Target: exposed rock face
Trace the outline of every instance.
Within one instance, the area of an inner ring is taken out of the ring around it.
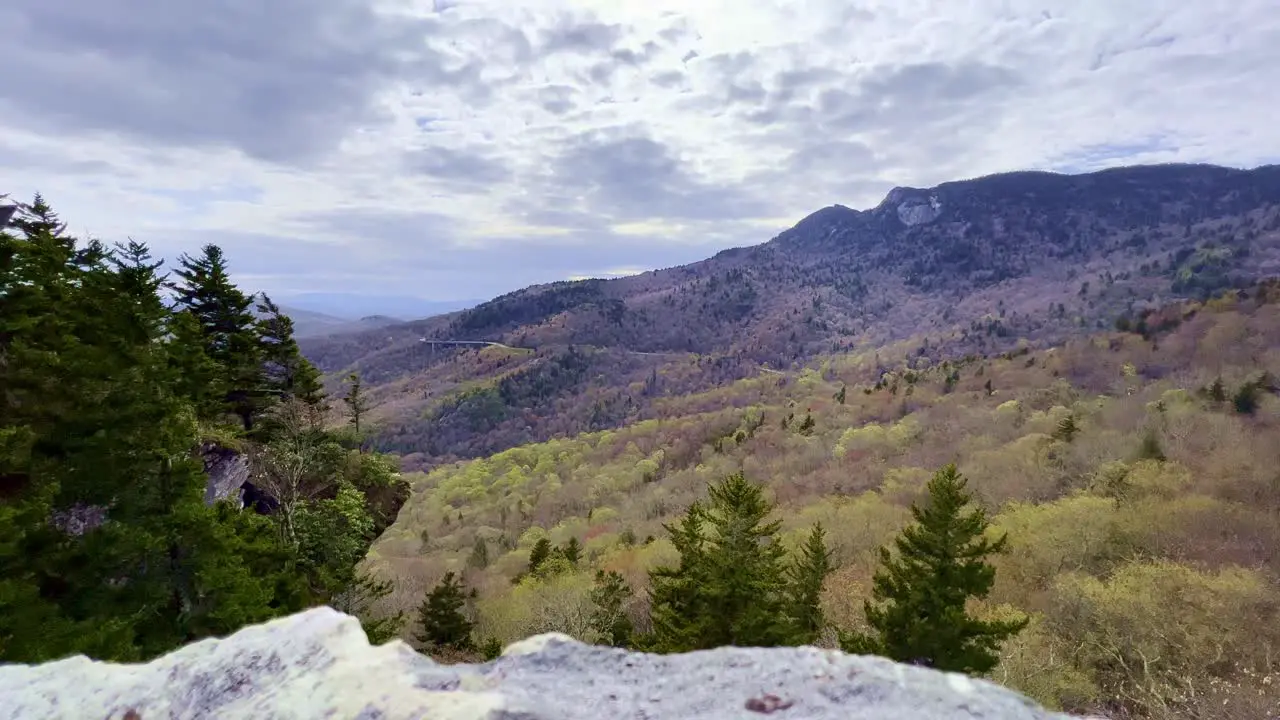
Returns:
[[[250,469],[248,459],[244,454],[216,445],[207,444],[201,447],[201,454],[208,479],[206,486],[204,500],[206,505],[211,505],[223,498],[237,498],[241,485],[250,478]]]
[[[1008,720],[1067,718],[1044,710],[1012,691],[967,677],[812,648],[764,649],[727,648],[672,656],[656,656],[585,645],[558,634],[541,635],[510,646],[499,660],[481,665],[439,665],[398,641],[371,648],[357,620],[328,608],[318,608],[262,625],[246,628],[225,639],[201,641],[144,665],[113,665],[76,657],[42,665],[0,667],[0,719],[95,718],[153,720],[175,718],[349,718],[471,720],[608,720],[616,718],[683,719],[746,718],[769,714],[785,720],[828,718],[844,720],[977,718]]]

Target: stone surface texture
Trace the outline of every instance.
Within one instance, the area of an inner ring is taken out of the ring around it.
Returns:
[[[986,681],[816,648],[747,649],[725,648],[664,657],[586,645],[559,634],[540,635],[509,646],[497,661],[475,665],[440,665],[398,641],[370,647],[357,620],[324,606],[243,630],[225,638],[200,641],[146,664],[124,665],[96,662],[80,656],[35,666],[0,666],[0,718],[30,720],[50,718],[160,720],[194,718],[303,719],[573,720],[727,718],[886,720],[984,719],[999,720],[1063,719],[1069,716],[1047,712],[1022,696]]]

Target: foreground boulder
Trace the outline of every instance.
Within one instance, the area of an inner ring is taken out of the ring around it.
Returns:
[[[95,718],[142,720],[181,718],[282,718],[492,720],[724,719],[769,716],[783,720],[827,718],[843,720],[977,718],[996,720],[1067,718],[1041,709],[1022,696],[993,684],[956,675],[813,648],[754,649],[726,648],[665,657],[586,645],[559,634],[541,635],[509,646],[499,660],[479,665],[439,665],[398,641],[370,647],[357,620],[329,608],[317,608],[216,639],[203,640],[143,665],[99,663],[80,656],[36,666],[0,666],[0,719]]]

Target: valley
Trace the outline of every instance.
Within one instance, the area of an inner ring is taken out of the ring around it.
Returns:
[[[1027,616],[1031,625],[1005,646],[992,677],[1053,708],[1149,718],[1251,718],[1278,702],[1270,653],[1280,639],[1257,629],[1277,608],[1276,554],[1280,549],[1280,493],[1273,436],[1280,427],[1280,295],[1268,278],[1280,275],[1280,173],[1272,166],[1245,172],[1201,166],[1157,166],[1074,176],[1022,173],[894,192],[875,210],[826,208],[764,245],[727,251],[701,263],[628,278],[537,286],[452,314],[302,346],[334,382],[352,371],[366,379],[376,446],[399,454],[410,493],[396,520],[370,548],[364,567],[395,587],[378,608],[411,615],[444,577],[475,593],[465,604],[477,638],[501,642],[552,629],[599,641],[600,573],[616,574],[628,627],[651,632],[651,573],[680,559],[671,528],[708,487],[737,472],[764,486],[778,508],[781,542],[794,552],[817,522],[826,530],[834,569],[822,592],[826,645],[837,643],[836,628],[860,628],[880,548],[904,528],[935,470],[953,462],[1009,544],[991,594],[972,607],[985,618]],[[530,556],[573,546],[574,562],[546,570]],[[431,339],[490,343],[483,347],[430,347]]]

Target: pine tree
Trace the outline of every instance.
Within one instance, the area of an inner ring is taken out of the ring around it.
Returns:
[[[489,563],[489,558],[488,547],[483,537],[477,537],[473,545],[472,552],[468,560],[468,565],[473,568],[482,569],[486,568]]]
[[[541,565],[547,561],[551,556],[552,548],[550,541],[545,538],[540,538],[535,544],[530,553],[527,571],[532,574],[537,572]]]
[[[818,640],[825,623],[820,603],[824,582],[832,570],[831,553],[825,545],[825,532],[820,523],[813,528],[795,560],[789,568],[787,577],[788,615],[794,624],[795,642],[799,644],[811,644]]]
[[[632,591],[622,576],[615,571],[597,570],[591,595],[593,609],[591,617],[591,627],[605,643],[615,647],[625,647],[629,644],[634,627],[625,610],[625,605],[632,595]]]
[[[982,508],[964,512],[972,497],[965,490],[967,482],[952,464],[936,472],[928,486],[928,503],[911,507],[915,523],[905,529],[895,541],[898,557],[893,557],[887,548],[880,548],[880,567],[873,579],[872,594],[878,604],[863,602],[871,634],[841,633],[841,647],[847,652],[882,655],[900,662],[913,662],[942,670],[977,674],[989,671],[997,664],[1000,643],[1025,628],[1028,618],[1006,621],[984,621],[966,614],[967,599],[986,597],[994,582],[995,568],[986,561],[989,556],[1006,551],[1007,535],[995,541],[983,537],[989,523]]]
[[[1217,403],[1225,402],[1227,398],[1224,384],[1221,377],[1217,377],[1210,386],[1208,393],[1211,400]]]
[[[473,648],[472,633],[473,625],[462,612],[467,600],[467,595],[455,573],[451,571],[446,573],[440,582],[429,594],[419,610],[419,618],[423,631],[417,635],[418,641],[427,647],[469,650]]]
[[[654,628],[653,647],[661,652],[676,652],[729,645],[766,647],[787,644],[794,638],[787,618],[783,558],[785,552],[776,537],[781,522],[766,522],[774,506],[765,499],[762,486],[747,481],[741,471],[710,487],[707,507],[694,503],[679,526],[666,526],[681,559],[677,567],[660,567],[651,572],[651,609]]]
[[[1256,412],[1259,405],[1259,398],[1260,392],[1259,383],[1249,381],[1242,384],[1236,393],[1232,397],[1233,406],[1237,413],[1248,415],[1252,415]]]
[[[260,316],[257,322],[258,334],[263,365],[264,381],[267,392],[282,398],[295,397],[310,405],[321,406],[325,399],[320,372],[307,360],[303,357],[295,339],[293,321],[265,294],[261,294],[257,309]]]
[[[560,550],[564,559],[574,566],[578,564],[581,558],[581,545],[576,537],[571,537]]]
[[[358,373],[352,372],[347,379],[349,387],[348,392],[343,401],[348,411],[348,421],[359,442],[361,437],[361,422],[368,409],[368,401],[362,391],[362,384]]]
[[[252,431],[256,417],[262,408],[262,361],[256,321],[251,311],[253,301],[231,282],[226,261],[221,249],[214,245],[205,245],[197,258],[182,254],[176,274],[182,281],[168,284],[175,293],[178,308],[191,313],[199,322],[203,336],[205,353],[219,366],[226,393],[224,401],[228,410],[238,416],[246,432]]]

